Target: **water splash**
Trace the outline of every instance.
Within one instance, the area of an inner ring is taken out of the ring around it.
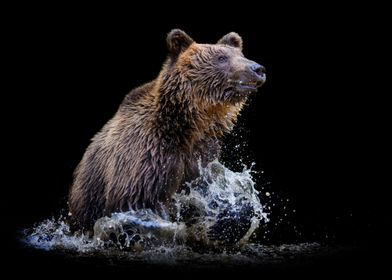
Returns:
[[[28,245],[45,250],[61,249],[82,252],[88,252],[111,248],[140,252],[163,247],[170,251],[175,247],[189,250],[196,249],[240,248],[249,242],[250,238],[261,222],[268,222],[268,215],[260,202],[253,178],[251,169],[244,167],[243,172],[234,172],[228,169],[218,161],[215,160],[202,169],[200,165],[200,177],[196,180],[187,184],[181,192],[174,195],[172,206],[168,211],[165,219],[148,209],[121,213],[115,213],[108,217],[101,218],[94,224],[94,234],[71,233],[68,225],[64,219],[53,220],[46,220],[30,230],[26,230],[24,240]]]
[[[39,249],[48,250],[54,250],[58,249],[63,250],[68,250],[80,252],[88,252],[94,250],[96,246],[96,243],[85,235],[81,233],[72,234],[68,224],[64,220],[61,216],[59,219],[48,219],[40,223],[32,229],[25,229],[23,232],[23,236],[22,241],[28,245],[32,246]]]
[[[252,236],[260,225],[268,225],[269,214],[258,198],[263,195],[257,192],[251,169],[244,167],[241,172],[233,172],[216,160],[203,168],[200,167],[200,178],[187,184],[181,192],[174,195],[172,206],[164,218],[148,209],[121,213],[114,213],[109,217],[100,218],[94,225],[94,232],[90,234],[72,233],[65,218],[45,220],[33,228],[24,231],[22,240],[27,246],[48,251],[63,252],[84,261],[91,258],[92,263],[98,257],[110,258],[113,264],[139,263],[194,266],[207,266],[213,263],[231,266],[269,264],[282,262],[293,263],[294,258],[302,262],[304,258],[311,260],[320,253],[330,251],[317,243],[304,243],[280,245],[265,245],[253,243]]]
[[[188,188],[180,193],[174,196],[176,211],[176,221],[187,223],[190,239],[199,243],[215,246],[228,245],[242,245],[248,242],[250,238],[261,222],[268,222],[268,215],[260,202],[251,173],[251,169],[244,168],[242,172],[234,172],[228,169],[217,161],[213,161],[204,168],[200,167],[201,175],[197,180],[188,184]]]

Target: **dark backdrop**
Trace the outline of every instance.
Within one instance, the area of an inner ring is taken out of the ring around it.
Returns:
[[[2,205],[10,214],[11,229],[28,227],[43,219],[59,215],[61,209],[66,208],[66,198],[73,171],[92,137],[114,113],[125,95],[135,87],[156,77],[166,56],[165,35],[173,28],[181,28],[198,42],[213,43],[230,31],[237,31],[243,38],[245,56],[264,65],[267,70],[267,82],[252,99],[240,118],[236,136],[228,138],[229,148],[236,143],[246,142],[240,153],[226,149],[224,160],[234,168],[238,168],[237,161],[241,154],[246,164],[255,161],[255,170],[265,172],[256,176],[262,199],[272,207],[270,225],[260,231],[269,231],[262,242],[278,244],[288,242],[308,241],[375,244],[387,236],[387,226],[392,224],[388,213],[389,198],[386,194],[387,184],[381,180],[387,169],[380,160],[387,155],[382,144],[387,143],[386,106],[379,94],[385,91],[381,85],[386,75],[380,66],[387,65],[384,54],[387,47],[382,16],[373,21],[374,10],[311,7],[309,12],[297,7],[298,11],[273,7],[256,11],[216,10],[185,12],[162,15],[158,18],[151,14],[142,14],[142,19],[136,20],[137,8],[113,12],[101,7],[97,10],[55,9],[49,13],[30,13],[26,11],[19,15],[24,21],[9,20],[10,30],[9,73],[13,74],[9,106],[12,112],[6,115],[7,124],[12,123],[4,136],[13,143],[8,175],[12,180],[2,185],[6,190]],[[272,194],[269,198],[265,196],[266,190]]]

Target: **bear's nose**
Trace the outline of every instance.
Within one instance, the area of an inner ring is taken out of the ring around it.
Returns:
[[[265,67],[256,63],[255,63],[250,66],[250,69],[258,75],[260,76],[264,76],[265,72]]]

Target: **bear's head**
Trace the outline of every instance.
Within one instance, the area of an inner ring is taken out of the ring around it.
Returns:
[[[181,98],[197,97],[201,101],[214,104],[219,102],[238,103],[246,100],[249,94],[255,91],[266,81],[265,68],[259,64],[244,57],[242,50],[242,39],[237,33],[233,32],[229,33],[221,38],[216,44],[198,44],[182,30],[174,29],[167,35],[167,41],[169,52],[169,58],[165,67],[166,71],[166,78],[168,82],[175,81],[176,85],[181,85],[180,94],[186,95]]]

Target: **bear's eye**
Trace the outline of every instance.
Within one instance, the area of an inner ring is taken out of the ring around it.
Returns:
[[[226,62],[228,61],[228,57],[226,55],[222,55],[218,57],[218,61],[221,63]]]

